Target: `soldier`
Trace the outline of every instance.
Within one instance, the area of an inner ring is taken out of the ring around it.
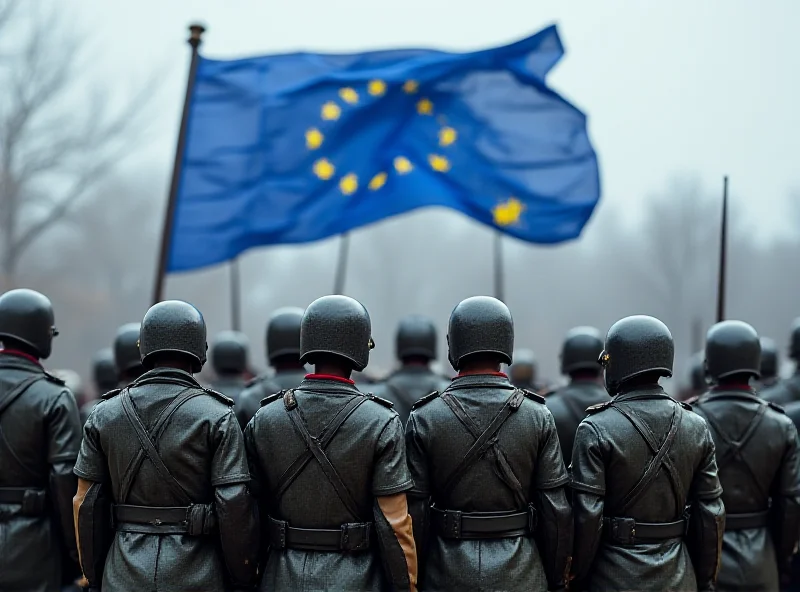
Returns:
[[[500,370],[501,364],[512,362],[514,334],[512,317],[506,305],[491,297],[473,297],[458,303],[450,316],[448,330],[449,360],[459,374],[444,391],[424,397],[413,406],[406,428],[408,460],[415,486],[409,495],[419,556],[423,558],[421,590],[541,590],[563,588],[572,542],[572,517],[565,490],[569,479],[563,462],[554,421],[541,396],[516,388]]]
[[[396,336],[396,355],[403,365],[383,382],[376,385],[375,392],[393,402],[405,426],[412,405],[422,397],[436,390],[443,390],[450,383],[431,370],[430,363],[437,358],[437,338],[435,326],[431,320],[422,316],[412,315],[401,319]]]
[[[213,388],[231,398],[236,404],[246,384],[244,377],[248,364],[248,340],[244,334],[236,331],[223,331],[218,334],[211,348],[211,359],[216,378],[211,384]]]
[[[586,415],[586,408],[609,400],[609,396],[602,384],[602,368],[598,362],[599,356],[603,349],[603,342],[600,332],[592,327],[577,327],[568,332],[562,347],[561,359],[561,372],[570,378],[570,384],[557,390],[546,399],[546,403],[554,418],[564,459],[571,459],[573,442],[577,427]]]
[[[796,366],[794,375],[761,392],[761,398],[784,406],[796,401],[800,401],[800,358],[800,317],[794,321],[792,326],[789,349],[789,357],[795,362]]]
[[[370,317],[361,303],[344,296],[325,296],[311,303],[302,318],[301,361],[315,365],[315,373],[308,375],[297,387],[269,396],[244,430],[253,481],[257,487],[264,527],[270,538],[263,574],[262,590],[416,590],[416,553],[405,493],[412,485],[406,462],[402,426],[390,402],[359,392],[348,376],[367,365],[372,342]]]
[[[792,553],[800,535],[800,457],[795,426],[778,405],[762,401],[748,382],[759,377],[761,352],[758,336],[754,328],[740,321],[725,321],[715,325],[709,330],[706,342],[706,361],[707,373],[714,385],[708,393],[701,396],[693,405],[694,410],[707,421],[715,442],[718,467],[726,512],[726,523],[718,585],[719,590],[779,590],[781,574],[788,575]]]
[[[674,345],[669,329],[659,320],[648,316],[631,316],[618,321],[609,329],[600,363],[605,367],[605,385],[613,400],[588,408],[589,416],[580,423],[573,446],[572,465],[573,510],[575,514],[574,589],[604,590],[713,590],[718,570],[725,517],[717,471],[714,442],[705,423],[688,405],[669,398],[657,381],[672,374]],[[686,515],[687,506],[691,507],[691,516]]]
[[[302,308],[286,307],[274,311],[269,320],[266,332],[266,348],[268,360],[275,373],[271,375],[265,374],[254,379],[247,384],[236,406],[236,413],[242,430],[259,409],[261,401],[268,396],[283,390],[298,386],[305,376],[306,372],[304,364],[300,360],[300,330],[303,313]]]
[[[705,353],[702,351],[696,353],[689,359],[689,387],[682,394],[679,398],[688,401],[693,400],[708,390],[708,384],[706,379],[705,366]]]
[[[258,543],[257,512],[248,489],[249,478],[242,435],[232,410],[233,401],[221,394],[202,387],[192,375],[200,371],[206,359],[206,327],[201,313],[189,303],[166,300],[151,307],[142,321],[140,336],[141,363],[147,371],[127,387],[105,394],[87,421],[75,473],[80,478],[73,505],[82,569],[91,587],[109,590],[191,590],[220,591],[251,583],[255,575]],[[109,514],[113,516],[114,535],[103,519]]]
[[[123,388],[129,385],[143,374],[145,370],[141,362],[141,356],[139,348],[140,328],[140,323],[129,323],[121,326],[118,330],[114,343],[114,355],[115,361],[118,371],[118,387]]]
[[[526,349],[520,349],[513,353],[514,362],[509,368],[509,375],[511,383],[516,387],[531,390],[537,393],[541,388],[537,381],[537,361],[533,351]]]
[[[761,352],[760,377],[757,390],[762,394],[776,386],[779,382],[778,372],[779,370],[779,356],[777,346],[773,340],[765,337],[760,338]]]
[[[63,382],[45,371],[40,360],[50,357],[53,337],[57,335],[52,306],[48,298],[34,290],[18,289],[0,295],[0,340],[3,344],[0,354],[0,590],[24,590],[28,592],[57,592],[62,586],[80,577],[70,503],[78,483],[72,472],[80,444],[80,419],[75,399]]]
[[[94,357],[92,366],[95,391],[96,396],[89,400],[81,406],[80,411],[81,422],[84,424],[92,410],[99,400],[99,396],[117,387],[117,371],[112,348],[105,348],[96,353]]]

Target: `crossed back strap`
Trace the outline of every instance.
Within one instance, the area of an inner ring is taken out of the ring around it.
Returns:
[[[6,411],[11,404],[15,401],[35,383],[45,378],[44,374],[35,374],[25,379],[19,383],[13,388],[10,391],[0,403],[0,417]]]
[[[447,498],[474,463],[490,449],[495,461],[495,472],[504,484],[513,492],[515,499],[520,507],[525,507],[528,502],[524,488],[515,475],[499,443],[497,435],[501,427],[511,415],[519,409],[525,397],[524,392],[518,389],[514,390],[498,413],[494,417],[485,430],[481,431],[479,427],[468,413],[459,400],[452,396],[448,389],[441,393],[440,397],[447,405],[459,421],[475,439],[472,445],[458,464],[449,475],[442,490],[442,497]]]
[[[129,464],[123,476],[120,491],[119,503],[126,504],[134,478],[137,474],[145,457],[151,461],[162,480],[182,502],[188,505],[194,503],[167,468],[157,451],[154,441],[158,441],[171,417],[177,409],[189,400],[204,393],[193,387],[188,387],[179,393],[162,412],[149,434],[133,406],[128,387],[123,390],[120,395],[124,411],[129,422],[134,429],[141,446]]]
[[[313,436],[309,433],[307,425],[299,409],[293,388],[287,391],[283,397],[284,407],[298,436],[303,440],[306,449],[284,472],[278,482],[276,497],[280,498],[296,479],[311,459],[315,458],[329,481],[334,488],[340,500],[355,520],[359,520],[359,509],[349,490],[326,454],[325,450],[339,429],[346,420],[357,408],[367,400],[366,396],[356,395],[344,406],[340,410],[330,423],[325,427],[318,437]]]
[[[680,411],[680,405],[675,402],[668,432],[663,442],[659,445],[656,436],[651,429],[634,410],[629,408],[623,403],[614,402],[610,405],[619,412],[631,423],[647,444],[654,456],[641,478],[625,496],[621,502],[618,512],[623,515],[627,509],[640,499],[654,481],[662,467],[666,469],[678,506],[683,492],[682,482],[678,471],[668,454],[673,444],[682,420],[683,415]]]
[[[761,401],[759,406],[745,430],[739,439],[735,440],[721,428],[720,422],[705,406],[699,405],[708,423],[717,435],[719,439],[726,447],[721,455],[717,449],[717,464],[719,472],[735,458],[749,473],[756,487],[762,495],[767,496],[767,492],[756,473],[743,454],[743,451],[754,435],[764,416],[768,405]]]

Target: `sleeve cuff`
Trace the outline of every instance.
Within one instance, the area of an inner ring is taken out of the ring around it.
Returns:
[[[596,495],[604,496],[606,492],[605,488],[597,486],[573,481],[569,486],[573,489],[579,491]]]
[[[250,474],[235,474],[212,480],[212,486],[216,487],[226,485],[244,483],[251,481],[251,477]]]
[[[89,481],[101,483],[105,480],[106,476],[102,474],[86,471],[76,466],[73,470],[73,474],[82,479]]]
[[[715,499],[721,496],[723,492],[722,487],[718,487],[713,490],[708,491],[704,492],[699,492],[695,493],[694,498],[701,500],[708,500]]]
[[[373,489],[373,495],[378,496],[383,496],[392,495],[408,491],[413,488],[413,479],[409,479],[401,484]]]
[[[556,488],[561,487],[569,483],[569,476],[565,474],[559,478],[552,480],[546,481],[537,485],[537,489],[541,490],[552,489]]]

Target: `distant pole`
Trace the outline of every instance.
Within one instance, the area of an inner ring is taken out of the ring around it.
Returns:
[[[723,193],[723,197],[721,223],[720,242],[720,257],[719,262],[717,316],[717,322],[722,322],[725,318],[726,271],[727,249],[728,183],[728,176],[724,176]]]
[[[186,136],[191,99],[196,77],[199,60],[198,49],[201,43],[202,34],[206,30],[202,25],[194,24],[189,27],[190,35],[188,42],[191,47],[191,58],[185,98],[174,161],[170,189],[164,221],[156,276],[154,284],[153,303],[161,302],[163,291],[163,286],[166,273],[177,195],[179,187],[185,147]]]
[[[344,290],[346,278],[349,253],[349,233],[345,233],[341,235],[339,245],[339,252],[335,274],[333,294],[344,294]]]
[[[701,318],[695,317],[692,322],[691,331],[691,345],[693,353],[700,351],[703,347],[703,337],[702,333],[703,329],[703,324]]]
[[[231,328],[235,331],[241,331],[241,310],[240,277],[238,260],[236,258],[230,261],[229,268],[230,294],[231,320]]]
[[[493,245],[493,261],[494,283],[494,297],[501,301],[505,302],[504,293],[504,269],[503,246],[503,235],[499,231],[495,231]]]

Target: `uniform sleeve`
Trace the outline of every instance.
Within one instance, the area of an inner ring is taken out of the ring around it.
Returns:
[[[375,496],[385,496],[408,491],[412,487],[413,483],[406,460],[406,453],[403,434],[403,429],[398,415],[394,413],[390,421],[386,424],[379,437],[377,445],[373,475],[372,491]]]
[[[409,514],[411,515],[418,563],[418,579],[421,588],[424,578],[425,564],[427,557],[428,517],[430,490],[430,481],[428,463],[425,447],[418,429],[416,413],[412,411],[406,426],[406,446],[408,463],[413,481],[413,487],[408,494],[408,500]]]
[[[578,583],[584,582],[590,571],[601,539],[603,525],[604,497],[606,489],[605,476],[605,460],[600,438],[595,426],[584,420],[578,427],[573,447],[572,460],[572,478],[574,523],[573,574]]]
[[[544,424],[540,441],[534,479],[534,487],[539,490],[551,489],[564,486],[570,481],[565,466],[554,420],[550,411],[546,409]]]
[[[106,457],[101,445],[100,434],[97,423],[98,419],[98,412],[105,403],[101,401],[94,409],[87,419],[83,429],[83,438],[80,444],[80,451],[74,469],[74,474],[83,479],[94,482],[101,483],[108,481],[108,466]]]
[[[800,534],[800,453],[798,449],[798,438],[796,428],[792,422],[787,422],[785,433],[786,445],[779,473],[773,485],[771,493],[772,503],[770,521],[770,529],[775,546],[778,564],[781,573],[787,573],[791,567],[791,559]]]
[[[215,487],[233,483],[244,483],[249,482],[250,478],[247,462],[242,432],[232,410],[228,410],[216,425],[216,446],[211,465],[211,483]]]

